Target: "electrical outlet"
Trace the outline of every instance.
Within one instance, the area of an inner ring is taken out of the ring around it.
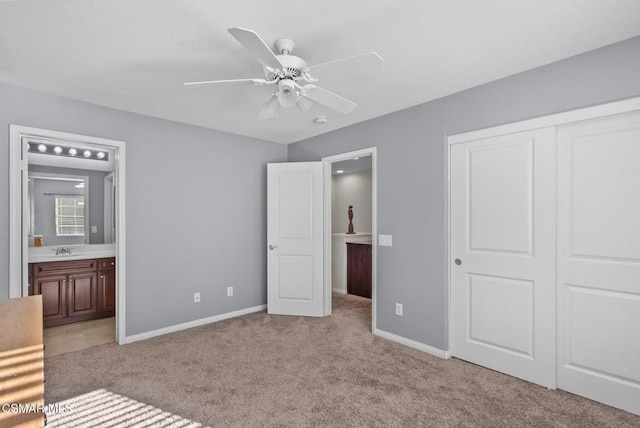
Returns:
[[[200,294],[201,293],[198,292],[194,293],[194,303],[200,303],[201,297],[200,299]]]
[[[234,294],[233,287],[231,286],[229,287],[227,287],[227,297],[232,297]]]
[[[403,316],[403,304],[399,303],[396,303],[396,309],[395,311],[396,315],[401,316]]]

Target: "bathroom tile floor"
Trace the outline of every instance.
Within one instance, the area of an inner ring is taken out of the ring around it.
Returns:
[[[48,328],[44,329],[45,358],[76,351],[97,345],[114,342],[115,340],[115,317],[101,319],[81,322]]]

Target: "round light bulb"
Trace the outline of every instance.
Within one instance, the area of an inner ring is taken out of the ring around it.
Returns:
[[[342,170],[337,170],[336,172],[337,174],[341,174],[345,172]]]
[[[55,148],[54,146],[54,153],[59,155],[60,154],[62,153],[62,148],[60,146],[56,146]]]
[[[103,152],[98,152],[96,156],[97,156],[98,159],[104,159],[105,155],[105,153]]]
[[[92,154],[91,151],[87,150],[85,150],[83,154],[85,158],[87,158],[91,157]]]
[[[71,148],[68,150],[68,154],[71,156],[75,156],[77,154],[77,150],[75,148]]]
[[[39,144],[38,147],[38,151],[42,153],[45,153],[47,149],[46,145],[42,144]]]

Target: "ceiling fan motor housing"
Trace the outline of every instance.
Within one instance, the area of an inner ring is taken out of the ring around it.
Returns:
[[[282,71],[283,75],[279,75],[266,68],[265,69],[265,76],[268,81],[278,80],[283,78],[287,78],[295,80],[302,78],[303,74],[309,71],[309,68],[307,64],[303,59],[293,55],[277,55],[277,57],[283,65]]]

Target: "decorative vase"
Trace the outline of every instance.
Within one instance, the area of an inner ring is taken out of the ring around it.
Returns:
[[[353,207],[354,206],[350,205],[348,207],[348,214],[349,222],[347,234],[355,234],[354,227],[352,222],[353,218]]]

